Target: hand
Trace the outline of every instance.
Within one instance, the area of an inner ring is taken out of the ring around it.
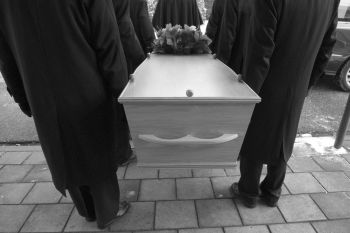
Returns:
[[[24,103],[19,103],[19,106],[22,112],[29,117],[32,117],[32,115],[30,107],[28,103],[26,102]]]
[[[237,79],[239,82],[244,82],[241,74],[238,74]]]

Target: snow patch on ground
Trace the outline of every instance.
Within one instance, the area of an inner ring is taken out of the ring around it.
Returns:
[[[303,137],[298,137],[295,142],[304,144],[308,146],[312,149],[318,154],[323,155],[339,155],[348,154],[347,150],[343,147],[339,149],[334,148],[334,144],[335,140],[333,137],[319,137],[301,136]]]

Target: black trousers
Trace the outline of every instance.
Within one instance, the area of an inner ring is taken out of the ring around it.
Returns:
[[[104,180],[96,184],[87,186],[83,186],[68,188],[68,191],[80,215],[87,218],[96,218],[96,220],[99,225],[103,225],[115,218],[119,209],[119,201],[120,195],[118,182],[116,174],[110,177],[110,179]]]
[[[267,174],[263,181],[260,183],[261,174],[263,166],[263,163],[248,159],[241,155],[240,162],[240,170],[241,176],[238,184],[240,191],[248,196],[253,197],[258,197],[261,191],[262,194],[278,200],[281,194],[281,190],[284,180],[286,172],[287,164],[283,158],[283,155],[279,160],[272,164],[267,164]]]
[[[117,112],[117,125],[118,135],[119,135],[117,140],[118,154],[118,164],[120,165],[124,163],[131,157],[132,153],[132,149],[131,149],[129,141],[131,137],[130,136],[130,131],[127,119],[123,105],[118,103],[115,103],[115,107]]]

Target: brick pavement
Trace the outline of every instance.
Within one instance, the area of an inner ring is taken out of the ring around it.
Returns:
[[[282,196],[277,207],[273,208],[267,207],[259,203],[256,209],[247,209],[238,201],[232,201],[229,189],[231,184],[239,179],[239,167],[227,169],[165,169],[139,168],[132,164],[125,168],[119,169],[117,173],[120,181],[121,199],[131,201],[131,208],[127,214],[109,228],[107,232],[134,233],[308,233],[350,233],[350,155],[346,154],[340,155],[329,154],[319,155],[304,145],[295,149],[295,154],[289,162],[289,166],[283,189]],[[64,197],[55,190],[43,155],[40,146],[0,146],[0,232],[99,232],[95,223],[88,223],[78,214],[69,197]]]

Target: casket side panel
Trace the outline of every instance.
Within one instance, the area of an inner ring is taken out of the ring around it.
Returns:
[[[143,103],[142,105],[138,104],[124,104],[138,159],[138,165],[142,166],[159,167],[229,167],[234,165],[244,138],[254,106],[254,104],[239,103],[223,104],[218,103],[212,104],[167,104]],[[189,135],[199,141],[192,142],[185,142],[173,143],[173,141]],[[220,142],[226,137],[235,137],[232,135],[237,135],[237,137],[226,142]],[[144,140],[148,138],[155,138],[157,142]],[[218,139],[218,142],[212,143],[212,139]]]

